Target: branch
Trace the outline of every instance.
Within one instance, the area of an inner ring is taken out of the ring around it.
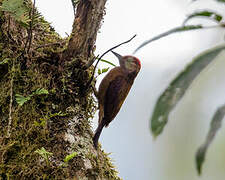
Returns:
[[[80,0],[77,5],[75,19],[73,24],[73,28],[70,40],[69,41],[67,49],[63,54],[67,57],[74,57],[78,55],[83,57],[86,59],[91,56],[92,51],[96,40],[97,33],[100,27],[101,22],[104,14],[106,0]]]

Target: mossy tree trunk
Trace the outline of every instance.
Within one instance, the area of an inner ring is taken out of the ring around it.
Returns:
[[[106,0],[80,0],[77,5],[72,34],[69,38],[63,39],[57,35],[47,22],[39,15],[29,0],[24,0],[22,5],[18,6],[14,11],[8,10],[6,1],[14,1],[12,0],[0,0],[0,5],[4,7],[0,13],[0,117],[1,126],[0,131],[0,179],[97,179],[119,179],[115,170],[106,154],[101,150],[97,153],[93,147],[92,138],[93,134],[90,126],[90,122],[96,110],[96,102],[94,101],[92,89],[87,85],[93,69],[91,65],[87,70],[86,66],[94,57],[93,52],[96,38],[105,10],[105,6]],[[22,15],[18,17],[17,10],[23,11]]]

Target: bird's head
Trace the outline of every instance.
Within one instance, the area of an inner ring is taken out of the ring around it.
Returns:
[[[141,64],[139,59],[133,56],[122,56],[117,53],[113,51],[111,52],[119,59],[120,67],[124,68],[126,72],[127,71],[129,73],[134,72],[138,73],[140,71],[141,65]]]

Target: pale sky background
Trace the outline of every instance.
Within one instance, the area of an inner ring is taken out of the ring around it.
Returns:
[[[108,128],[104,128],[100,141],[106,152],[110,152],[115,164],[118,168],[121,177],[125,180],[203,180],[224,179],[225,175],[224,169],[225,163],[224,149],[225,145],[223,141],[225,133],[225,127],[221,130],[207,153],[206,163],[204,164],[202,177],[198,177],[195,169],[194,156],[197,149],[202,143],[208,130],[210,119],[219,105],[225,103],[224,65],[222,56],[196,80],[182,102],[181,101],[177,107],[171,115],[168,123],[162,135],[154,141],[149,130],[149,119],[155,103],[162,91],[166,88],[169,83],[187,64],[191,59],[204,50],[219,44],[223,42],[224,34],[222,30],[217,29],[200,31],[175,34],[150,44],[142,49],[135,55],[141,60],[142,68],[135,82],[131,91],[118,115]],[[201,0],[197,3],[192,4],[187,0],[159,0],[155,1],[143,0],[116,0],[107,2],[106,13],[102,27],[98,33],[96,55],[101,54],[113,46],[128,39],[137,33],[137,37],[132,42],[115,50],[122,55],[130,54],[144,41],[174,27],[181,25],[186,15],[200,5],[204,8],[208,9],[213,7],[217,7],[219,12],[224,10],[222,6],[218,7],[213,1]],[[36,0],[37,6],[40,11],[53,26],[60,35],[65,37],[66,33],[70,35],[73,19],[73,11],[70,0]],[[116,59],[113,55],[109,54],[103,58],[118,64]],[[107,64],[102,63],[99,67],[108,67]],[[102,77],[98,77],[98,85],[100,81]],[[94,124],[98,121],[96,117]]]

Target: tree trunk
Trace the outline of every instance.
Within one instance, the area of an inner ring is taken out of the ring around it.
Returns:
[[[76,180],[83,179],[93,180],[98,179],[120,179],[117,174],[106,153],[101,150],[96,151],[93,147],[92,139],[93,133],[90,126],[90,122],[96,110],[96,103],[92,95],[92,90],[88,84],[93,70],[92,66],[87,69],[86,66],[94,57],[93,53],[97,33],[99,29],[104,13],[106,0],[80,0],[77,5],[72,34],[69,38],[63,39],[57,35],[52,27],[40,16],[31,3],[30,0],[0,0],[0,5],[2,8],[0,14],[0,85],[1,89],[0,94],[0,120],[1,124],[0,135],[0,179],[72,179]],[[19,5],[15,2],[23,2]],[[9,6],[10,1],[13,3]]]

